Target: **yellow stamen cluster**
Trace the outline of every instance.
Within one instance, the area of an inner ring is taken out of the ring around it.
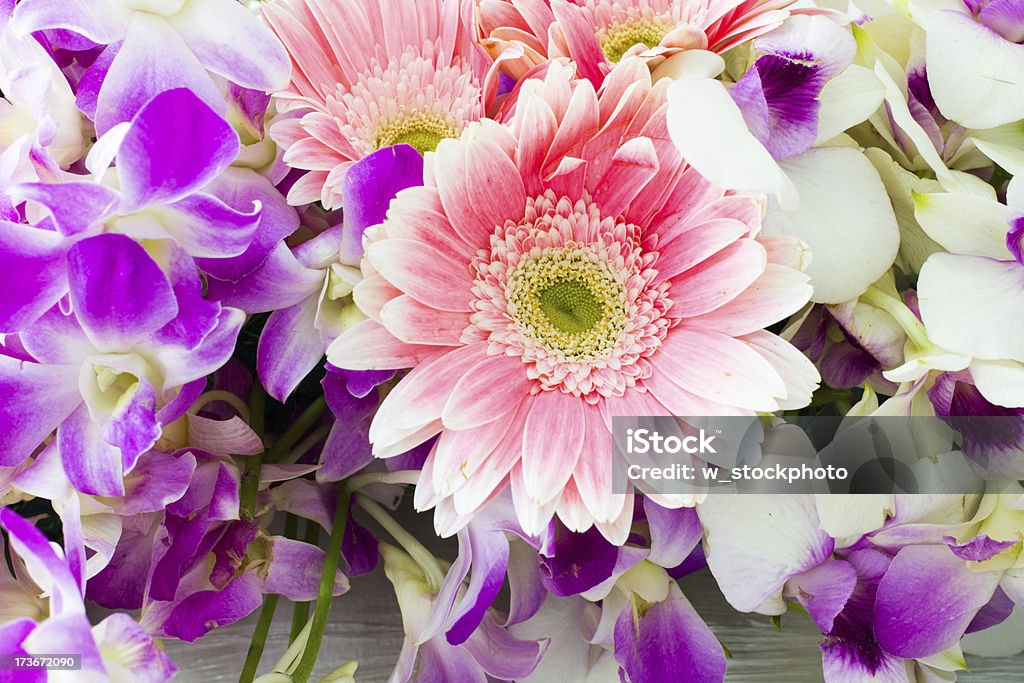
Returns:
[[[509,279],[507,291],[509,310],[522,330],[546,348],[559,354],[567,360],[584,361],[602,357],[613,349],[627,323],[627,304],[623,287],[606,265],[596,260],[590,249],[566,248],[550,251],[520,264]]]
[[[666,35],[674,29],[674,25],[666,20],[642,18],[634,18],[608,27],[600,32],[598,37],[603,53],[609,61],[616,63],[620,61],[627,51],[639,44],[651,48],[656,47]]]
[[[413,147],[422,154],[435,150],[442,139],[456,137],[457,132],[452,124],[434,112],[415,112],[389,120],[378,128],[376,139],[376,145],[378,149],[398,144],[407,144]]]

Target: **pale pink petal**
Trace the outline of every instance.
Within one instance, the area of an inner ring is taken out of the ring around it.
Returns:
[[[376,370],[399,369],[411,367],[438,352],[438,347],[408,344],[400,341],[379,323],[368,319],[349,329],[331,344],[327,351],[328,361],[336,367],[353,370]]]
[[[469,301],[471,283],[468,264],[457,261],[425,243],[409,240],[388,239],[375,242],[366,250],[366,257],[377,271],[392,284],[422,303],[445,311],[456,312],[470,312]]]
[[[767,264],[766,250],[754,240],[741,240],[727,247],[677,278],[673,282],[671,296],[674,302],[673,313],[683,317],[692,317],[712,311],[730,301],[751,285],[764,271]]]
[[[711,312],[691,319],[687,324],[730,335],[741,335],[765,328],[795,313],[808,301],[812,293],[809,277],[800,271],[769,263],[765,271],[752,285],[731,301]]]
[[[745,235],[748,231],[747,225],[735,220],[725,218],[711,220],[675,234],[659,248],[659,260],[656,265],[660,275],[666,279],[674,277],[700,263],[723,249]]]
[[[572,475],[583,445],[587,417],[583,399],[556,391],[545,391],[536,396],[533,402],[524,428],[522,462],[522,474],[530,497],[539,504],[547,503],[556,496]]]
[[[778,409],[778,399],[786,395],[785,386],[777,371],[764,358],[744,344],[731,337],[710,331],[677,328],[670,332],[662,346],[652,359],[655,373],[665,373],[672,382],[697,395],[725,404],[761,411],[773,411]]]
[[[532,400],[528,396],[518,406],[514,406],[508,414],[513,415],[505,435],[499,443],[483,461],[469,482],[455,491],[453,497],[455,510],[460,514],[471,514],[487,500],[507,477],[512,467],[521,460],[523,431]]]
[[[527,378],[525,366],[519,359],[507,356],[491,356],[482,360],[455,383],[441,417],[447,428],[459,430],[478,426],[499,418],[512,410],[529,391],[533,383]]]
[[[457,346],[463,331],[469,324],[469,315],[465,313],[448,312],[429,307],[406,295],[401,295],[388,302],[380,311],[380,321],[393,334],[406,343],[448,346]]]

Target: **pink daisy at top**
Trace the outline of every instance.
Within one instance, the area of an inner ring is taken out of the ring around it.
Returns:
[[[289,89],[276,95],[278,112],[301,111],[301,117],[281,117],[271,128],[271,137],[286,150],[284,161],[291,167],[311,170],[290,189],[288,202],[299,205],[319,200],[329,209],[341,206],[341,184],[348,165],[381,148],[405,142],[422,152],[433,150],[441,139],[458,136],[467,124],[480,118],[497,88],[497,69],[491,69],[491,60],[474,41],[472,0],[271,0],[263,9],[265,19],[286,47],[294,64]]]
[[[798,240],[759,236],[761,205],[757,198],[723,193],[689,168],[671,143],[666,127],[665,81],[653,86],[648,68],[632,58],[613,71],[598,93],[587,80],[573,80],[571,66],[553,62],[545,78],[523,82],[513,119],[506,127],[488,119],[469,127],[458,140],[445,140],[425,160],[426,185],[398,193],[384,223],[369,230],[361,282],[353,295],[369,318],[339,337],[327,351],[331,364],[348,369],[385,369],[415,366],[386,397],[373,421],[369,434],[377,457],[390,457],[440,433],[422,471],[415,498],[420,510],[436,506],[438,531],[449,534],[509,483],[520,522],[528,532],[540,532],[556,513],[570,529],[582,531],[596,524],[608,538],[623,543],[632,519],[632,495],[613,494],[610,425],[612,416],[750,414],[806,405],[818,379],[814,367],[796,349],[763,328],[798,310],[812,292],[799,266],[805,252]]]
[[[506,53],[505,68],[517,78],[530,68],[544,63],[548,58],[569,57],[577,64],[580,75],[597,84],[626,55],[637,55],[655,65],[682,50],[701,49],[719,53],[780,26],[789,14],[786,8],[796,0],[480,0],[479,27],[483,44],[494,57]],[[521,56],[512,56],[517,50],[507,51],[511,44],[520,47]]]

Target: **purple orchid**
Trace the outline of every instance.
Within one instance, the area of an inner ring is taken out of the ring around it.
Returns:
[[[93,180],[77,180],[75,175],[63,183],[26,183],[11,189],[12,194],[42,207],[50,214],[33,227],[9,222],[0,223],[2,278],[11,294],[0,308],[0,329],[16,332],[52,306],[67,290],[67,254],[76,242],[103,231],[123,233],[140,240],[171,241],[199,260],[200,265],[217,277],[237,279],[260,264],[274,245],[297,226],[297,219],[266,179],[247,169],[228,169],[239,149],[238,137],[228,124],[187,90],[176,90],[160,94],[144,106],[133,120],[102,137],[90,154],[89,163],[95,175]],[[109,166],[116,156],[117,167]]]
[[[343,188],[346,204],[343,224],[331,227],[291,250],[280,243],[260,267],[236,283],[214,286],[210,293],[227,304],[254,313],[272,311],[261,336],[257,362],[258,375],[269,394],[280,401],[285,401],[297,385],[321,360],[328,345],[344,331],[363,319],[356,290],[362,278],[359,265],[363,253],[362,236],[367,228],[381,223],[391,200],[402,189],[423,184],[423,157],[410,146],[400,145],[375,152],[350,167]]]
[[[55,429],[65,471],[73,486],[85,494],[123,496],[125,475],[161,435],[161,426],[178,418],[190,405],[207,374],[224,364],[230,355],[243,319],[242,312],[201,299],[201,284],[190,259],[174,248],[163,254],[170,276],[141,245],[122,235],[106,234],[80,241],[68,251],[70,301],[73,312],[67,315],[57,305],[18,335],[31,361],[0,355],[0,385],[15,399],[0,406],[0,442],[3,446],[2,464],[10,466],[28,458]]]
[[[42,45],[31,36],[18,36],[10,28],[10,18],[15,6],[14,0],[3,0],[0,5],[0,88],[5,100],[0,107],[0,165],[5,183],[28,182],[57,176],[62,168],[67,168],[81,156],[84,146],[82,118],[74,104],[74,95],[68,81]]]
[[[253,14],[235,0],[172,0],[141,5],[124,0],[29,0],[18,5],[12,23],[22,34],[54,28],[78,36],[65,38],[60,45],[80,49],[83,38],[91,44],[108,46],[84,78],[79,90],[79,104],[95,121],[100,134],[133,117],[148,100],[160,92],[185,87],[223,114],[225,104],[212,75],[222,77],[241,86],[267,92],[284,88],[291,72],[288,56],[273,35]]]
[[[567,597],[577,595],[602,604],[592,633],[585,634],[588,642],[603,645],[613,651],[622,681],[669,681],[682,680],[715,683],[724,680],[726,665],[725,653],[713,634],[685,597],[674,579],[702,565],[702,556],[698,549],[702,534],[700,523],[693,508],[665,509],[645,497],[641,515],[627,543],[617,547],[608,542],[595,528],[583,533],[573,533],[556,526],[541,542],[541,574],[544,585],[553,596]]]
[[[809,309],[791,339],[792,343],[818,365],[824,384],[835,389],[848,389],[861,386],[866,382],[876,391],[890,395],[896,392],[896,385],[883,377],[882,372],[898,366],[903,362],[902,350],[906,341],[906,334],[885,312],[861,301],[854,301],[843,304],[826,306],[816,305]]]
[[[827,683],[846,683],[872,677],[879,680],[904,681],[965,667],[956,645],[978,614],[990,603],[1000,579],[998,574],[971,569],[965,561],[977,544],[953,548],[948,534],[970,530],[970,510],[962,496],[896,496],[874,501],[855,496],[744,497],[739,503],[714,495],[697,508],[707,536],[708,562],[728,601],[739,610],[782,615],[787,601],[798,602],[822,630],[823,669]],[[772,546],[772,571],[754,561]],[[986,559],[1006,546],[983,544]],[[821,529],[838,525],[846,530],[829,534]]]
[[[113,614],[95,626],[90,626],[83,601],[84,580],[81,564],[85,549],[66,542],[63,555],[31,524],[9,509],[0,509],[0,525],[8,532],[12,550],[16,553],[16,563],[37,589],[49,593],[48,617],[40,623],[30,618],[15,619],[0,626],[0,648],[7,653],[26,655],[49,655],[56,651],[79,654],[81,658],[80,680],[101,682],[124,676],[146,683],[160,683],[172,679],[177,669],[149,634],[126,613]],[[26,671],[20,681],[47,681],[46,671]]]

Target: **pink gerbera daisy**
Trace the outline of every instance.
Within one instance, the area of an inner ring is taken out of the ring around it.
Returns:
[[[818,378],[813,366],[797,350],[763,328],[800,309],[812,291],[799,268],[804,249],[796,239],[759,236],[761,205],[756,197],[728,194],[710,185],[683,161],[666,131],[665,82],[654,85],[643,61],[629,58],[608,77],[598,93],[589,81],[572,79],[572,67],[554,61],[544,78],[523,82],[514,117],[505,127],[489,119],[469,127],[458,140],[445,140],[426,159],[426,186],[406,189],[393,200],[385,222],[368,233],[363,279],[353,295],[369,318],[340,337],[327,351],[330,363],[349,369],[385,369],[415,366],[385,398],[369,432],[376,456],[389,458],[440,433],[421,475],[415,501],[421,510],[437,506],[439,530],[451,532],[508,483],[524,529],[538,533],[556,513],[569,528],[582,531],[596,523],[607,537],[621,544],[632,520],[632,495],[613,494],[609,426],[613,415],[731,415],[798,407],[807,403]]]
[[[790,13],[785,9],[796,0],[480,0],[479,24],[483,45],[495,56],[506,53],[505,68],[516,77],[551,58],[568,56],[577,64],[580,75],[597,84],[626,55],[636,55],[655,65],[681,50],[698,49],[720,53],[779,26]],[[522,53],[518,58],[509,58],[509,45],[518,45]]]
[[[467,124],[480,118],[497,88],[497,70],[488,83],[491,61],[474,40],[472,2],[466,0],[272,0],[263,9],[266,20],[288,50],[294,66],[288,90],[276,94],[279,112],[299,110],[302,117],[282,117],[271,127],[271,137],[286,150],[284,161],[291,167],[310,170],[292,187],[287,199],[295,206],[319,200],[329,209],[340,206],[342,180],[349,164],[381,148],[404,142],[423,152],[433,150],[441,139],[458,136]]]

